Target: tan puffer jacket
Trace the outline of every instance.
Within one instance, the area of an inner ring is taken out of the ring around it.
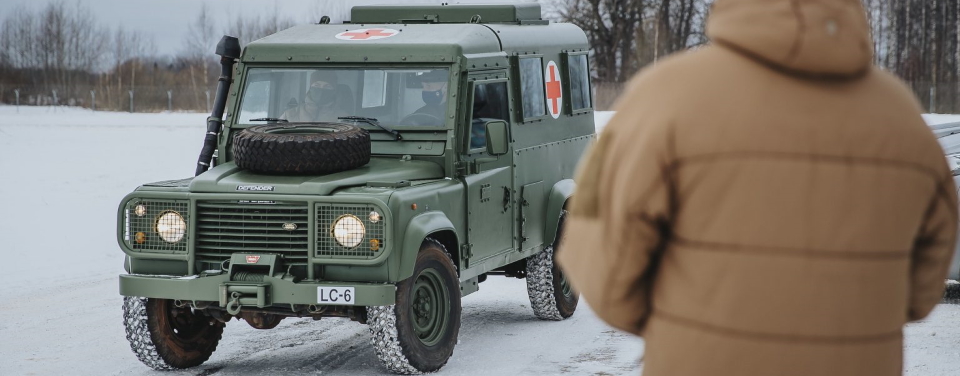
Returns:
[[[860,0],[717,0],[707,26],[713,45],[663,61],[635,78],[617,106],[617,112],[578,171],[578,186],[558,258],[568,277],[600,318],[618,328],[645,337],[644,375],[693,375],[899,375],[902,368],[902,327],[906,322],[924,318],[939,301],[957,232],[957,196],[942,151],[921,117],[918,103],[899,80],[871,65],[873,49]]]

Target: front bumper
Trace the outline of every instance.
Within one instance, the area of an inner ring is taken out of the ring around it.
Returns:
[[[248,294],[240,301],[245,306],[267,306],[275,304],[291,304],[322,305],[318,298],[318,287],[353,287],[355,292],[355,306],[381,306],[394,304],[396,287],[391,284],[357,283],[351,282],[294,282],[289,280],[265,276],[262,282],[245,282],[231,281],[227,273],[221,275],[174,277],[176,276],[121,275],[119,281],[120,295],[130,296],[188,301],[222,302],[225,295],[231,291],[240,291]]]

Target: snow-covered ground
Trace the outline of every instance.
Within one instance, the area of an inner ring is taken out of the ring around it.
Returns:
[[[192,176],[207,114],[133,114],[45,108],[0,106],[0,273],[5,280],[0,292],[0,375],[71,375],[158,374],[138,363],[124,338],[116,276],[122,272],[122,257],[115,240],[116,209],[121,198],[141,183]],[[464,299],[460,343],[441,375],[557,375],[638,375],[643,349],[643,341],[613,330],[601,323],[584,304],[570,320],[545,323],[534,318],[527,301],[524,281],[494,277],[482,284],[479,292]],[[365,326],[342,319],[287,319],[276,330],[258,331],[237,320],[229,323],[217,351],[206,365],[172,375],[268,375],[279,374],[370,375],[386,373],[369,345]],[[960,367],[960,305],[941,305],[928,320],[907,326],[906,374],[920,376],[956,375]],[[605,122],[612,113],[597,113],[598,124]]]
[[[936,125],[948,123],[955,123],[960,122],[960,115],[950,114],[924,114],[923,116],[926,122],[930,125]]]

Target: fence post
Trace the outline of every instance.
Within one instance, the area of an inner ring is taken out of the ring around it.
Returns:
[[[933,85],[930,89],[930,98],[929,96],[930,102],[929,107],[930,107],[928,112],[931,113],[936,113],[935,111],[936,107],[935,105],[936,97],[935,88]]]
[[[55,107],[59,106],[57,91],[58,90],[52,90],[53,100],[53,106]]]
[[[90,90],[91,100],[92,106],[92,110],[95,111],[96,111],[96,94],[95,90]]]
[[[134,112],[134,91],[132,90],[128,90],[129,96],[129,112],[132,113]]]
[[[172,91],[170,90],[167,91],[168,103],[168,112],[172,112]]]
[[[14,91],[15,95],[16,110],[18,114],[19,113],[19,109],[20,101],[19,102],[20,96],[20,91],[19,89],[15,89]]]
[[[208,90],[205,91],[206,98],[206,102],[207,112],[211,112],[210,103],[210,91]]]

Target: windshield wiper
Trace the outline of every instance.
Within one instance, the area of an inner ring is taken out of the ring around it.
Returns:
[[[357,116],[344,116],[342,117],[338,117],[338,119],[343,120],[348,120],[356,122],[364,122],[371,125],[378,127],[394,135],[397,141],[403,140],[401,134],[397,131],[381,124],[380,124],[376,118],[363,117]]]
[[[272,123],[285,123],[290,122],[286,119],[284,119],[268,117],[266,118],[261,118],[249,119],[248,121],[252,122],[257,121],[264,121]]]

